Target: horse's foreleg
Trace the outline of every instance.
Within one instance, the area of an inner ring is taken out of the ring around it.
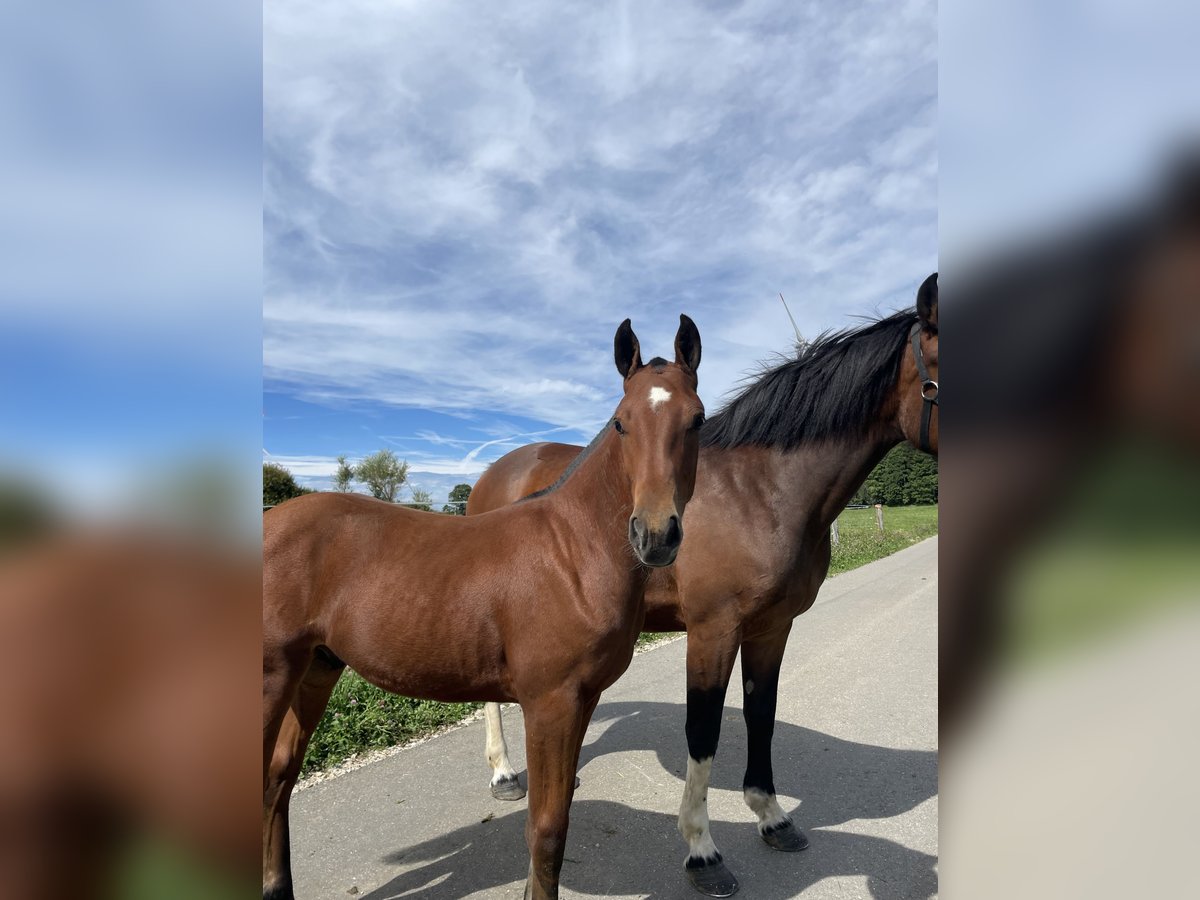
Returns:
[[[737,880],[724,864],[710,834],[707,800],[712,765],[719,739],[725,695],[740,640],[736,629],[707,629],[689,628],[687,640],[687,709],[686,734],[689,754],[686,779],[678,821],[679,831],[688,843],[688,855],[685,861],[685,870],[694,887],[705,895],[720,897],[731,896],[738,888]]]
[[[808,846],[808,839],[794,825],[776,800],[771,758],[771,744],[774,730],[780,670],[791,623],[787,628],[766,638],[744,643],[741,649],[743,708],[748,740],[748,756],[743,785],[745,802],[756,815],[759,834],[770,847],[782,851],[799,851]]]
[[[263,816],[263,900],[292,900],[293,892],[290,864],[290,846],[288,814],[291,792],[298,778],[309,741],[321,718],[333,689],[344,667],[318,659],[312,661],[285,713],[266,768]]]
[[[506,742],[503,730],[500,705],[496,703],[486,703],[484,708],[486,729],[486,752],[488,763],[492,770],[490,789],[493,796],[500,800],[513,801],[522,799],[526,793],[509,761]]]
[[[583,736],[599,697],[581,701],[575,691],[562,691],[543,698],[525,707],[529,802],[526,835],[530,856],[530,868],[524,897],[536,900],[548,900],[559,896],[559,881],[569,821],[569,809],[574,790],[576,768]]]

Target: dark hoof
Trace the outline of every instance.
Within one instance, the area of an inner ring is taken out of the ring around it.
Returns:
[[[581,783],[581,782],[578,776],[576,776],[574,782],[574,788],[578,789],[580,787]]]
[[[739,887],[737,880],[719,857],[716,861],[695,860],[689,859],[685,865],[685,871],[693,887],[702,894],[713,897],[729,897],[736,893]]]
[[[494,798],[503,801],[515,801],[523,799],[526,795],[526,791],[522,786],[517,776],[513,775],[491,783],[491,792]]]
[[[293,890],[291,885],[285,885],[268,889],[264,887],[262,895],[263,900],[294,900]]]
[[[759,834],[767,845],[776,850],[786,852],[795,852],[804,850],[810,845],[807,838],[789,819],[763,831]]]

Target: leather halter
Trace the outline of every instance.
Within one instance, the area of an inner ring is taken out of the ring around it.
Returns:
[[[938,383],[930,378],[921,347],[920,338],[922,327],[921,321],[916,321],[910,331],[910,336],[914,358],[921,384],[921,392],[923,400],[919,436],[919,447],[923,452],[932,453],[929,441],[929,431],[933,407],[938,406]]]

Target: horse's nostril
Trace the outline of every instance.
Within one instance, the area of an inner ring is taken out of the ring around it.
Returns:
[[[666,533],[666,539],[669,544],[678,544],[681,540],[682,532],[679,520],[677,516],[673,515],[669,518]]]

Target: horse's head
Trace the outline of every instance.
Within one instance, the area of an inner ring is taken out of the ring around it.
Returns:
[[[1140,434],[1193,455],[1200,453],[1200,155],[1182,160],[1167,187],[1169,197],[1145,235],[1127,276],[1110,278],[1122,299],[1114,304],[1107,348],[1097,358],[1095,377],[1111,390],[1111,417],[1128,433]]]
[[[918,319],[909,335],[909,343],[902,360],[899,381],[899,425],[906,439],[914,445],[936,456],[938,452],[938,293],[937,272],[925,279],[918,290],[916,304]]]
[[[611,427],[619,434],[622,461],[630,482],[633,508],[629,521],[629,539],[638,558],[648,566],[666,566],[674,562],[683,536],[682,521],[684,510],[693,493],[699,447],[699,432],[704,420],[704,407],[696,392],[697,370],[702,353],[699,332],[690,318],[682,314],[675,342],[675,361],[671,363],[658,357],[642,364],[639,343],[627,318],[617,330],[615,338],[615,363],[624,380],[624,397],[617,408]]]

